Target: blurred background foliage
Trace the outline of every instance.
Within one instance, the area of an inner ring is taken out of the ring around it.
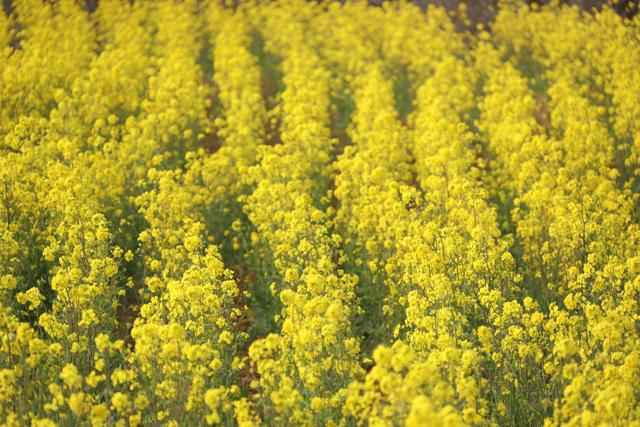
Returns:
[[[481,23],[486,24],[490,23],[495,15],[497,9],[497,5],[500,0],[409,0],[425,9],[430,4],[442,6],[452,11],[457,10],[461,3],[466,4],[469,18],[474,24]],[[534,3],[545,4],[552,2],[575,5],[587,11],[600,8],[605,4],[612,4],[615,10],[623,16],[628,17],[632,17],[638,13],[640,9],[640,0],[618,0],[614,1],[594,0],[521,0],[530,4]],[[77,0],[80,2],[84,1],[89,11],[95,10],[100,0]],[[1,0],[6,14],[12,9],[12,0]],[[388,0],[368,0],[369,4],[379,5]]]

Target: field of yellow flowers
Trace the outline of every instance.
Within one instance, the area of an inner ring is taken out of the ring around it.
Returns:
[[[462,5],[457,11],[399,3],[271,1],[254,2],[101,0],[95,12],[75,0],[14,0],[9,14],[0,12],[0,426],[286,426],[411,426],[640,426],[640,17],[625,18],[608,5],[590,12],[553,2],[545,7],[503,0],[490,23],[473,24]]]

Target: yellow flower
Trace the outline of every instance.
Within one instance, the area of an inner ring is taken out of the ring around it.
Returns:
[[[116,410],[120,415],[126,415],[130,408],[130,402],[128,398],[124,393],[120,392],[116,392],[112,397],[111,402],[112,408]]]
[[[90,417],[91,423],[93,427],[97,427],[105,425],[110,414],[109,410],[106,405],[102,404],[95,404],[91,409],[90,413]]]
[[[16,295],[17,301],[22,304],[28,304],[29,310],[35,310],[41,305],[45,298],[40,292],[38,288],[33,287],[25,292],[21,292]]]
[[[60,377],[69,388],[77,388],[81,387],[82,383],[82,378],[74,364],[66,364],[60,373]]]
[[[74,393],[69,396],[68,404],[70,408],[77,417],[80,417],[87,413],[91,407],[91,403],[88,395],[84,393],[80,392],[78,393]]]

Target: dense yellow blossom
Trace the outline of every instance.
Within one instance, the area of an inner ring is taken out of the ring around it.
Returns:
[[[15,0],[0,15],[0,426],[286,425],[347,426],[640,425],[640,17],[616,2],[591,11],[553,1],[546,5],[515,0],[500,0],[491,16],[474,23],[475,1],[450,9],[411,2],[299,1],[101,0],[93,12],[76,0]]]

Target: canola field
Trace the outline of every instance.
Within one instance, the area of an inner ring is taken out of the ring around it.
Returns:
[[[591,12],[553,2],[545,7],[503,0],[489,23],[472,23],[463,4],[457,11],[431,6],[423,10],[410,3],[267,1],[257,2],[101,0],[95,12],[72,0],[13,0],[10,13],[0,13],[0,425],[7,426],[449,426],[640,426],[640,17],[626,18],[608,5]]]

